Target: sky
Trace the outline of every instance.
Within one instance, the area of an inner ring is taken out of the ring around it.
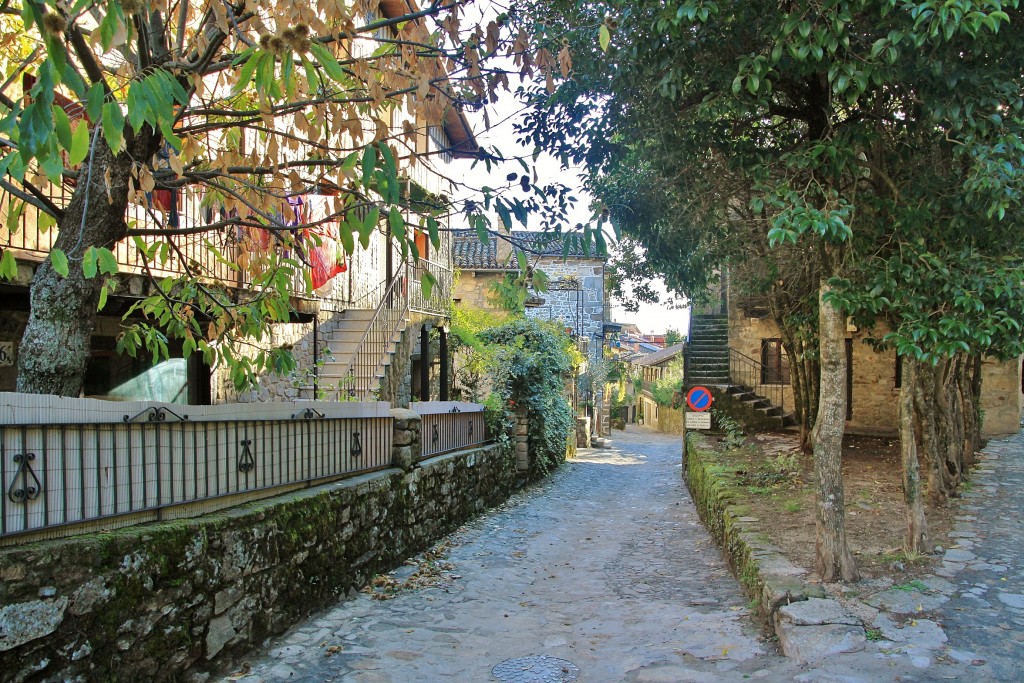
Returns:
[[[519,105],[511,93],[503,93],[499,102],[489,107],[488,117],[492,127],[487,128],[483,115],[478,112],[466,112],[479,144],[489,149],[497,147],[507,159],[517,155],[528,159],[534,151],[518,144],[513,128]],[[638,312],[627,312],[614,299],[607,319],[614,322],[635,323],[645,334],[661,334],[671,328],[686,334],[689,321],[689,309],[672,309],[665,305],[641,304]],[[570,218],[570,224],[586,223],[590,215],[588,208],[591,199],[583,189],[578,168],[562,169],[559,161],[547,155],[541,155],[536,162],[539,184],[555,181],[562,183],[575,189],[574,195],[578,198],[578,209]],[[497,187],[506,185],[506,175],[511,172],[522,172],[521,166],[513,161],[492,169],[489,174],[481,162],[471,169],[467,166],[463,172],[466,184],[476,188],[486,185]],[[651,285],[662,294],[666,293],[663,282],[659,279]]]

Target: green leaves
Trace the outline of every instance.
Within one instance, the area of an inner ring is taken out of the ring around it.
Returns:
[[[69,162],[72,166],[76,166],[82,163],[89,153],[90,133],[88,124],[83,120],[78,123],[72,135],[71,145],[68,150]]]
[[[50,250],[49,258],[54,271],[63,277],[67,277],[69,273],[69,265],[67,255],[60,249],[55,247]]]
[[[83,256],[82,262],[83,274],[88,278],[96,277],[97,273],[105,275],[112,275],[117,273],[119,269],[115,255],[109,249],[93,247],[89,247]]]
[[[17,275],[17,262],[11,249],[5,249],[0,257],[0,278],[11,281],[16,279]]]
[[[119,103],[115,102],[107,102],[102,107],[102,123],[104,136],[111,150],[115,155],[120,153],[124,140],[124,127],[125,119]]]

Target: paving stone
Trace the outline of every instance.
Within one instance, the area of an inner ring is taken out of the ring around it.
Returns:
[[[864,628],[858,625],[832,624],[799,626],[790,624],[783,624],[776,631],[784,653],[789,657],[805,662],[816,662],[839,654],[860,651],[865,648],[866,642]]]
[[[548,653],[580,667],[580,681],[599,683],[678,681],[729,683],[758,680],[859,681],[923,680],[905,652],[886,654],[878,643],[866,643],[857,619],[837,609],[835,618],[852,623],[794,627],[820,630],[796,646],[803,657],[819,659],[808,665],[783,656],[774,643],[765,639],[742,590],[697,515],[679,472],[679,439],[633,428],[617,433],[607,449],[581,449],[577,458],[498,508],[480,516],[444,540],[454,578],[443,587],[401,591],[383,602],[362,592],[330,606],[248,657],[254,679],[362,683],[485,683],[495,665],[506,660]],[[937,660],[929,671],[941,679],[962,671]],[[327,656],[323,641],[342,649]]]
[[[842,604],[835,600],[812,598],[782,607],[776,613],[776,621],[798,626],[837,624],[852,625],[860,625],[861,621],[847,610]]]

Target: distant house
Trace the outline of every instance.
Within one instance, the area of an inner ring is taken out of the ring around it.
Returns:
[[[563,251],[563,241],[561,235],[513,230],[508,240],[499,235],[483,243],[474,230],[453,231],[452,246],[455,266],[459,273],[453,295],[456,305],[488,309],[497,308],[490,294],[493,285],[520,271],[513,255],[513,243],[524,250],[532,267],[542,270],[549,278],[548,291],[532,292],[524,311],[528,318],[558,322],[576,342],[592,367],[602,359],[605,339],[605,324],[609,309],[605,297],[604,280],[606,259],[571,242],[569,251]],[[602,410],[603,394],[591,395],[588,388],[582,388],[575,397],[584,406],[593,405],[600,424],[607,422],[607,410]],[[605,424],[600,433],[607,433]]]
[[[667,406],[659,406],[654,397],[653,384],[664,378],[671,365],[682,361],[687,345],[681,342],[639,358],[632,365],[633,374],[641,379],[642,387],[637,397],[637,417],[643,419],[645,426],[667,433],[681,433],[682,425],[681,411]]]

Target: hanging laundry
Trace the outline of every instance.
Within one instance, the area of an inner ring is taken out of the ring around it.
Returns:
[[[326,285],[335,276],[347,270],[344,251],[340,239],[338,224],[336,220],[319,222],[333,213],[331,197],[320,195],[307,196],[307,218],[309,223],[317,223],[308,229],[306,239],[309,244],[308,257],[310,263],[312,287],[317,290]]]

